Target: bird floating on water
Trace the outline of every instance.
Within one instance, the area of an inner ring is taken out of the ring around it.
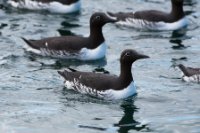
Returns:
[[[114,19],[106,14],[101,12],[96,12],[91,16],[90,21],[90,35],[87,37],[74,36],[70,36],[52,37],[39,40],[28,40],[24,38],[22,38],[28,45],[28,51],[44,56],[48,56],[57,58],[68,59],[76,59],[85,61],[88,60],[95,60],[100,59],[105,57],[107,47],[105,41],[102,31],[102,27],[107,23],[111,23],[116,22],[116,19]]]
[[[137,29],[157,30],[177,30],[187,26],[188,25],[188,21],[186,17],[185,16],[183,9],[183,0],[171,0],[171,11],[172,12],[168,13],[162,11],[154,10],[147,10],[132,12],[122,12],[116,13],[108,12],[108,14],[112,16],[117,18],[118,21],[115,23],[118,25],[124,26],[133,27]]]
[[[187,67],[181,64],[178,65],[178,66],[182,72],[182,80],[186,82],[195,82],[200,83],[200,68],[197,68]]]
[[[72,89],[81,93],[86,94],[100,98],[107,99],[123,99],[131,96],[135,94],[136,94],[136,89],[134,81],[132,75],[131,71],[132,63],[136,61],[137,60],[142,59],[149,58],[149,56],[141,54],[131,49],[126,49],[121,53],[120,62],[121,67],[120,70],[120,74],[119,76],[108,74],[99,73],[87,72],[76,71],[76,70],[70,68],[63,71],[58,71],[58,72],[65,80],[65,84],[66,88],[71,89]]]

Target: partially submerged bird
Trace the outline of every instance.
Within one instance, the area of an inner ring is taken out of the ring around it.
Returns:
[[[45,10],[54,13],[72,13],[80,11],[81,7],[81,1],[79,0],[8,0],[7,3],[13,7],[22,9],[37,10]]]
[[[170,13],[167,13],[162,11],[154,10],[148,10],[132,12],[124,12],[114,13],[108,12],[108,14],[112,16],[117,18],[118,22],[116,23],[119,25],[137,28],[138,29],[157,30],[177,30],[181,28],[185,27],[188,25],[188,21],[186,17],[185,16],[183,9],[183,0],[171,0],[172,8]]]
[[[72,89],[81,93],[86,94],[100,98],[107,99],[123,99],[131,96],[135,94],[136,94],[136,89],[134,81],[132,75],[131,71],[132,63],[139,59],[143,59],[148,58],[150,57],[139,53],[134,50],[130,49],[126,49],[121,53],[120,62],[121,67],[119,76],[107,74],[100,73],[86,72],[77,71],[72,69],[70,69],[62,71],[58,71],[58,72],[65,80],[65,84],[66,88],[71,89]]]
[[[183,74],[182,73],[183,77],[182,75],[182,80],[186,82],[195,82],[200,83],[200,68],[197,68],[187,67],[181,64],[178,65],[178,66],[182,72]]]
[[[48,56],[58,58],[70,59],[87,60],[96,60],[105,57],[106,51],[106,46],[104,37],[102,31],[102,27],[107,23],[112,23],[116,21],[116,20],[104,13],[98,12],[96,12],[91,16],[90,21],[90,35],[87,37],[74,36],[70,36],[52,37],[39,40],[28,40],[24,38],[22,38],[28,45],[29,46],[28,51],[44,56]]]

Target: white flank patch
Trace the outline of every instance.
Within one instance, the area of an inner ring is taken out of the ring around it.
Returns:
[[[17,2],[16,2],[12,0],[8,0],[8,2],[7,3],[16,8],[26,9],[33,10],[46,10],[50,12],[57,13],[71,13],[79,11],[81,8],[81,3],[82,2],[78,1],[75,3],[68,5],[64,5],[60,3],[55,1],[56,2],[45,3],[29,0],[20,0]]]
[[[55,2],[51,2],[50,5],[49,9],[47,9],[51,12],[60,13],[69,13],[78,12],[81,8],[81,3],[82,2],[78,1],[77,2],[70,5],[62,5],[61,3]]]
[[[133,81],[129,84],[130,85],[122,90],[115,90],[111,89],[107,91],[106,91],[103,93],[108,96],[106,97],[109,99],[123,99],[131,96],[135,94],[136,94],[136,87]]]
[[[195,75],[188,77],[189,76],[184,76],[183,75],[182,80],[186,82],[191,82],[200,83],[200,75]]]
[[[23,46],[25,50],[26,48],[26,51],[40,55],[42,55],[40,50],[36,49],[33,48],[28,45],[24,45],[25,46]]]
[[[155,30],[160,30],[158,31],[167,30],[177,30],[181,28],[186,27],[188,25],[188,21],[186,17],[183,18],[177,21],[172,23],[158,22],[152,22],[140,19],[127,18],[125,21],[121,21],[117,22],[117,25],[119,25],[131,27],[138,29],[142,29]]]
[[[56,58],[67,59],[72,59],[85,60],[83,61],[90,60],[95,60],[100,59],[104,57],[105,57],[107,47],[105,43],[102,43],[101,45],[94,49],[92,49],[82,48],[79,52],[75,53],[69,53],[68,51],[62,50],[51,50],[47,48],[41,48],[40,50],[36,49],[33,48],[27,45],[25,45],[25,49],[29,52],[30,52],[40,55],[44,56],[48,56]],[[47,43],[44,45],[48,45]]]
[[[80,83],[78,80],[74,79],[74,81],[65,81],[65,87],[69,89],[72,89],[79,92],[83,94],[87,94],[93,96],[105,99],[115,100],[118,99],[124,99],[133,95],[136,94],[136,87],[133,81],[130,83],[128,87],[127,87],[122,90],[115,90],[111,89],[104,91],[98,91],[89,87],[86,86]]]
[[[102,44],[97,47],[98,48],[92,49],[82,48],[80,52],[80,58],[79,56],[80,60],[95,60],[100,59],[104,57],[105,57],[107,47],[104,41]]]

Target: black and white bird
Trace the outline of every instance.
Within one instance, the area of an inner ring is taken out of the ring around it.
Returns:
[[[88,60],[95,60],[100,59],[105,57],[107,45],[105,44],[105,40],[102,31],[102,27],[107,23],[111,23],[116,22],[116,20],[104,13],[98,12],[96,12],[91,16],[90,21],[90,35],[87,37],[74,36],[70,36],[52,37],[39,40],[28,40],[24,38],[22,38],[28,45],[28,46],[27,50],[34,53],[44,56],[48,56],[57,58],[72,59],[76,59],[85,61]]]
[[[200,68],[197,68],[187,67],[181,64],[178,65],[179,68],[182,72],[182,80],[186,82],[193,82],[200,83]]]
[[[129,27],[133,27],[137,29],[154,30],[177,30],[187,26],[188,25],[188,21],[186,17],[185,16],[183,9],[183,0],[171,0],[171,12],[168,13],[166,12],[155,10],[147,10],[132,12],[124,12],[114,13],[108,12],[108,14],[112,16],[117,18],[118,22],[117,21],[117,25],[127,26]]]
[[[132,63],[139,59],[149,58],[150,57],[139,53],[134,50],[130,49],[126,49],[121,53],[120,62],[121,67],[119,76],[107,74],[100,73],[86,72],[77,71],[72,69],[70,69],[62,71],[58,71],[58,72],[65,80],[65,84],[66,88],[71,89],[72,89],[81,93],[86,94],[100,98],[107,99],[123,99],[131,96],[135,94],[136,94],[136,89],[134,81],[132,75],[131,71]]]
[[[37,10],[45,10],[54,13],[72,13],[80,11],[81,7],[81,1],[79,0],[8,0],[7,3],[13,7],[22,9]]]

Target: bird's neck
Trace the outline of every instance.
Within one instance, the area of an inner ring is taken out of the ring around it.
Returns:
[[[102,32],[102,27],[98,26],[90,26],[90,34],[89,38],[92,43],[90,44],[90,48],[95,48],[102,44],[105,40]]]
[[[172,9],[170,14],[178,20],[184,17],[183,4],[182,6],[178,5],[172,3]]]
[[[121,81],[127,85],[131,84],[129,83],[133,81],[132,72],[131,73],[132,63],[125,63],[121,62],[121,72],[119,77]]]
[[[184,66],[183,66],[181,67],[180,68],[184,74],[184,75],[189,76],[191,75],[189,74],[187,68]]]

